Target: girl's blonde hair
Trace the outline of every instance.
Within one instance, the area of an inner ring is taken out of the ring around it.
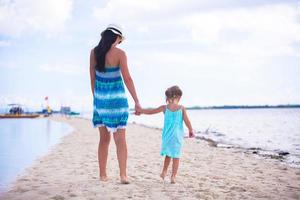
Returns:
[[[177,86],[173,86],[169,88],[165,91],[166,100],[172,99],[171,100],[176,98],[180,98],[182,95],[182,90]]]

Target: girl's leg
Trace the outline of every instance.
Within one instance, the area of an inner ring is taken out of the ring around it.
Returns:
[[[164,180],[164,179],[167,174],[168,167],[170,163],[171,159],[170,157],[166,156],[164,162],[164,164],[162,172],[160,176],[163,180]]]
[[[175,183],[176,179],[176,177],[179,165],[179,158],[173,158],[172,168],[171,183]]]
[[[117,154],[119,165],[120,173],[121,183],[126,184],[130,183],[129,182],[127,176],[126,170],[127,166],[127,147],[125,135],[125,129],[118,129],[116,133],[112,134],[114,135],[114,139],[117,149]]]
[[[100,176],[100,180],[103,181],[107,181],[106,167],[107,163],[108,149],[110,141],[110,133],[108,132],[106,127],[99,127],[100,137],[100,141],[98,147],[98,157]]]

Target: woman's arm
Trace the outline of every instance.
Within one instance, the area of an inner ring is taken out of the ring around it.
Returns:
[[[185,123],[185,124],[187,127],[189,131],[189,137],[193,137],[194,136],[192,126],[189,119],[187,114],[186,109],[184,106],[182,110],[183,110],[183,119]]]
[[[157,108],[151,109],[143,109],[141,110],[141,114],[155,114],[160,112],[164,112],[165,110],[165,105],[163,105]]]
[[[94,96],[94,92],[95,78],[95,66],[96,62],[95,59],[94,50],[91,50],[90,57],[90,74],[91,88],[93,96]]]
[[[127,64],[127,57],[124,51],[120,50],[120,65],[122,76],[124,80],[126,86],[130,93],[132,97],[135,102],[135,106],[136,114],[140,114],[141,110],[141,108],[136,92],[134,84],[129,71]]]

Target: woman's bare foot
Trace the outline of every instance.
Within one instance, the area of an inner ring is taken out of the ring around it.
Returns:
[[[167,172],[163,171],[160,175],[160,176],[164,181],[165,176],[166,178]]]
[[[130,184],[129,179],[128,181],[128,177],[124,176],[122,177],[121,178],[121,184]]]
[[[174,184],[176,183],[176,179],[173,175],[171,178],[171,183]]]
[[[108,181],[108,177],[106,176],[102,176],[101,178],[100,176],[100,181],[107,182]]]

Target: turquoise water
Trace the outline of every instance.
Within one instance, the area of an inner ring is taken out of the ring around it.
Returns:
[[[63,123],[52,121],[48,119],[1,119],[0,122],[0,192],[5,190],[8,186],[17,176],[17,175],[22,173],[26,167],[30,166],[35,159],[46,154],[49,150],[49,149],[60,141],[61,137],[69,133],[73,129],[68,125]]]

